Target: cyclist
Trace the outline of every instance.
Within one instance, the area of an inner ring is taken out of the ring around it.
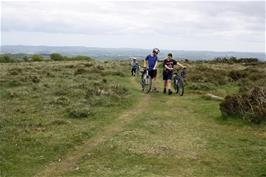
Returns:
[[[164,70],[163,71],[164,88],[163,93],[165,94],[168,87],[168,95],[171,95],[172,94],[171,85],[172,78],[174,66],[177,65],[181,66],[183,68],[187,68],[175,60],[174,61],[172,53],[169,53],[167,58],[164,60],[163,65]]]
[[[135,75],[139,68],[139,65],[137,59],[134,57],[132,57],[131,66],[131,72],[132,76],[136,76]]]
[[[153,85],[154,85],[154,81],[156,80],[157,73],[157,69],[158,57],[157,56],[160,51],[158,48],[154,48],[151,54],[150,54],[145,58],[144,63],[144,67],[148,69],[148,72],[152,79],[153,83]],[[153,90],[153,91],[157,91],[156,87],[154,86]]]

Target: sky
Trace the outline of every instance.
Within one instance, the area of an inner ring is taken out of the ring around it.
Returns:
[[[98,1],[91,2],[81,1],[63,2],[58,1],[54,2],[50,1],[1,1],[1,45],[39,45],[62,46],[79,46],[117,48],[152,48],[157,47],[161,49],[184,50],[236,51],[251,52],[265,52],[265,1],[247,1],[243,2],[235,1],[221,1],[217,2],[205,1],[201,2],[193,1],[188,2],[156,1],[143,2],[137,1]]]

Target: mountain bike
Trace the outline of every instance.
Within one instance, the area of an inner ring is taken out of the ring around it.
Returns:
[[[180,70],[173,73],[173,81],[174,89],[176,93],[177,94],[181,96],[183,96],[184,92],[184,80],[183,80],[185,77],[186,73],[186,69],[184,68],[180,69]]]
[[[143,72],[142,70],[141,73],[141,77],[140,82],[142,90],[144,93],[149,93],[151,91],[152,85],[152,79],[150,75],[149,74],[148,69],[144,68]]]

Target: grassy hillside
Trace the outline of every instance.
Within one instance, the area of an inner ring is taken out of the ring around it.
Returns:
[[[254,86],[265,87],[266,76],[265,63],[246,64],[240,63],[185,62],[188,68],[184,97],[174,95],[170,96],[159,93],[142,94],[140,90],[139,78],[130,77],[129,70],[129,65],[127,61],[118,61],[100,62],[92,60],[78,61],[1,63],[0,86],[0,177],[55,176],[176,176],[266,176],[266,123],[254,124],[243,120],[238,116],[222,116],[219,106],[220,101],[208,99],[205,95],[211,93],[222,97],[247,90]],[[161,74],[156,85],[162,89]]]

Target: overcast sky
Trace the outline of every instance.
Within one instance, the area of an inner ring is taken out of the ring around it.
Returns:
[[[10,2],[4,1],[1,5],[1,45],[23,44],[24,45],[47,45],[66,46],[73,45],[94,47],[129,48],[149,48],[158,47],[164,49],[191,50],[237,51],[265,52],[265,2],[200,2],[120,2],[82,2],[76,1],[72,3],[56,2],[31,2],[27,1],[23,2]]]

